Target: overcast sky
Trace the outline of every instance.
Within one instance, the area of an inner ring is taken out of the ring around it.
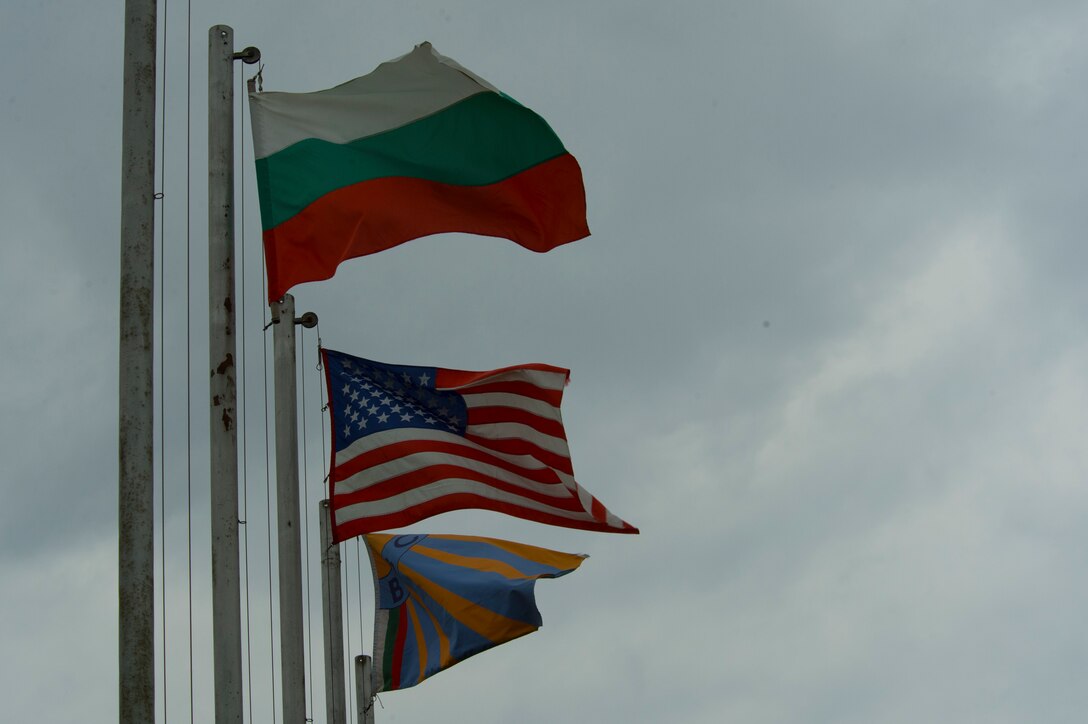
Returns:
[[[492,535],[592,556],[575,574],[537,585],[543,630],[474,658],[409,690],[382,694],[377,721],[568,722],[1081,722],[1088,705],[1088,528],[1088,285],[1088,141],[1088,6],[1080,2],[1013,1],[539,2],[192,2],[190,127],[187,134],[186,4],[174,0],[167,19],[162,281],[162,407],[165,573],[160,569],[157,656],[159,721],[212,720],[208,527],[205,81],[208,26],[232,24],[238,47],[261,47],[265,90],[315,91],[363,74],[425,40],[543,115],[583,166],[592,237],[540,256],[498,239],[438,235],[344,265],[334,279],[294,289],[299,311],[317,311],[326,346],[386,362],[477,369],[540,361],[573,369],[563,408],[578,480],[642,535],[586,534],[486,513],[451,514],[413,526],[417,531]],[[117,383],[122,3],[7,0],[1,25],[0,282],[9,302],[0,357],[0,693],[6,721],[117,721]],[[240,120],[243,338],[248,569],[247,721],[273,721],[269,596],[259,226],[248,129]],[[326,453],[313,331],[301,347],[308,499],[320,498]],[[351,654],[372,647],[370,571],[345,544]],[[319,616],[314,608],[313,718],[324,722]]]

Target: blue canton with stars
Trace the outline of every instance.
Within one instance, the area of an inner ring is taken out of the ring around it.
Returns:
[[[379,363],[326,349],[325,353],[336,450],[341,450],[363,436],[390,429],[413,428],[441,430],[463,435],[467,420],[467,409],[462,397],[455,392],[435,390],[436,368]]]

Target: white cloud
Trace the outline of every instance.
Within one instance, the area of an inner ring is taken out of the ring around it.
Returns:
[[[0,561],[0,579],[3,583],[5,616],[0,631],[7,653],[0,662],[0,674],[4,681],[6,716],[16,720],[65,723],[85,719],[88,709],[104,721],[116,718],[116,680],[115,652],[117,647],[116,542],[102,539],[69,547],[63,552],[44,557],[31,553],[19,559],[7,558]]]
[[[991,221],[969,221],[938,235],[936,241],[919,239],[916,248],[924,258],[917,269],[905,269],[902,278],[891,281],[888,289],[869,287],[858,302],[869,310],[861,324],[839,340],[829,341],[811,362],[813,371],[793,386],[782,409],[780,428],[759,453],[759,477],[771,481],[795,476],[816,458],[843,454],[867,435],[867,422],[910,404],[916,396],[925,395],[937,375],[963,373],[955,368],[974,344],[1002,334],[997,316],[1002,295],[1018,283],[1014,276],[1015,257],[998,223]]]

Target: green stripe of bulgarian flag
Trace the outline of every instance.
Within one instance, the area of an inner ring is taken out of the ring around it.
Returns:
[[[400,128],[341,144],[310,138],[256,161],[263,229],[274,229],[325,195],[353,185],[382,178],[403,177],[461,186],[490,186],[567,152],[546,121],[534,112],[501,95],[485,91]]]

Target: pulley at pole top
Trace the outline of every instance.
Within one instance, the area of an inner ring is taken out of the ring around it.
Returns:
[[[259,49],[253,46],[249,46],[242,50],[243,51],[233,52],[232,59],[237,60],[241,60],[246,64],[253,64],[259,62],[261,58],[261,54]]]

